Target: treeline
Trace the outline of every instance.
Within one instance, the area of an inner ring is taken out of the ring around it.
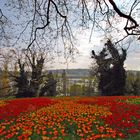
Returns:
[[[125,90],[125,94],[128,95],[134,95],[139,96],[140,94],[140,72],[139,71],[135,72],[137,71],[132,72],[134,71],[128,71],[127,74],[126,83]]]
[[[25,97],[33,97],[40,96],[38,97],[45,96],[89,96],[97,94],[97,91],[96,91],[97,87],[97,83],[93,77],[83,77],[80,79],[76,81],[73,79],[69,78],[69,77],[66,70],[64,70],[60,73],[52,73],[51,71],[47,72],[47,71],[42,73],[43,76],[42,81],[41,80],[39,86],[38,85],[38,83],[34,84],[31,82],[33,81],[31,78],[33,73],[22,70],[23,71],[10,72],[6,71],[7,75],[7,77],[2,78],[5,79],[5,83],[4,84],[2,80],[0,83],[0,97],[3,97],[14,96],[18,98]],[[0,74],[0,78],[4,77],[3,76],[3,72],[5,71],[1,71]],[[39,87],[40,88],[37,88],[37,86]]]
[[[105,44],[105,46],[97,55],[93,49],[92,53],[92,57],[95,62],[90,69],[89,76],[85,78],[83,77],[77,81],[74,81],[71,83],[66,71],[64,69],[61,74],[57,73],[53,74],[51,71],[47,72],[43,71],[45,66],[49,60],[47,59],[45,51],[40,49],[38,50],[34,48],[32,49],[20,50],[10,50],[6,53],[1,53],[1,59],[0,84],[0,96],[6,96],[13,95],[18,98],[25,97],[30,97],[53,96],[58,96],[56,95],[65,96],[89,96],[96,95],[107,96],[130,95],[140,95],[140,73],[127,73],[124,67],[124,62],[127,57],[127,50],[122,48],[119,51],[116,47],[109,39]]]
[[[51,72],[47,74],[44,74],[42,73],[45,61],[45,56],[44,52],[40,53],[35,50],[30,50],[24,50],[24,52],[20,52],[21,54],[18,58],[15,50],[11,50],[10,49],[9,54],[11,53],[11,57],[8,57],[3,55],[2,68],[0,78],[1,78],[0,87],[0,95],[3,96],[7,96],[12,94],[16,96],[17,97],[29,97],[44,96],[45,92],[47,91],[48,96],[54,96],[56,93],[56,91],[51,89],[55,89],[54,87],[56,86],[56,82]],[[13,71],[11,70],[10,72],[10,64],[13,63],[14,61],[14,66],[12,67]],[[12,60],[16,57],[15,61]]]
[[[51,71],[43,73],[44,77],[43,76],[43,81],[41,85],[41,87],[39,91],[39,96],[96,96],[100,95],[100,93],[98,89],[98,79],[95,77],[90,76],[85,78],[83,77],[76,82],[76,81],[72,83],[68,82],[72,79],[69,79],[69,77],[65,70],[62,72],[63,71],[56,73],[58,72],[52,73]],[[37,96],[37,94],[32,92],[30,92],[30,87],[29,82],[25,90],[21,91],[20,86],[21,85],[15,85],[16,82],[12,79],[14,78],[8,76],[8,72],[4,71],[0,71],[0,80],[1,78],[0,85],[0,97],[7,97],[11,96],[20,97],[33,97]],[[140,95],[140,72],[138,71],[127,71],[126,73],[127,77],[126,80],[125,91],[124,95]],[[28,79],[31,75],[31,73],[27,73],[27,74]],[[16,75],[20,74],[18,73],[20,72],[16,72]],[[9,72],[13,74],[14,72]],[[18,87],[18,86],[19,86],[19,90]]]

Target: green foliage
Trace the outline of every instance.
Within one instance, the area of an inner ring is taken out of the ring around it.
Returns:
[[[75,84],[74,84],[70,86],[69,91],[70,95],[73,96],[79,96],[83,94],[83,90],[81,85]]]
[[[140,98],[136,98],[132,99],[127,99],[126,102],[130,104],[140,104]]]
[[[84,78],[84,76],[81,81],[82,81],[83,85],[82,83],[82,91],[83,91],[82,95],[87,96],[92,96],[96,94],[95,91],[98,92],[96,90],[98,86],[97,82],[97,78],[95,76],[89,75],[89,76]]]
[[[9,90],[10,86],[10,84],[8,72],[8,63],[6,60],[3,65],[3,70],[1,71],[0,78],[0,96],[4,96],[8,95]]]
[[[140,140],[140,135],[136,135],[138,136],[133,136],[132,138],[132,136],[126,139],[129,140]]]
[[[16,96],[16,97],[20,98],[21,97],[31,97],[32,96],[29,91],[29,84],[27,72],[25,70],[25,63],[22,63],[20,59],[18,59],[19,73],[20,74],[16,75],[13,76],[14,80],[16,83],[15,85],[18,90]]]
[[[96,62],[96,68],[92,70],[94,71],[96,70],[96,75],[98,75],[99,80],[99,84],[98,88],[100,92],[100,95],[107,96],[113,96],[120,95],[124,95],[125,79],[126,78],[124,66],[124,61],[126,60],[126,56],[127,54],[126,50],[122,48],[121,53],[120,52],[116,47],[111,41],[112,40],[108,40],[105,44],[105,46],[97,56],[94,51],[93,49],[92,52],[92,57]],[[95,75],[95,72],[93,72],[94,73]]]
[[[15,99],[15,96],[7,96],[9,97],[4,97],[0,98],[0,100],[10,100]]]
[[[129,95],[140,95],[140,73],[138,72],[128,72],[127,75],[126,84],[125,91],[126,89],[126,94]]]
[[[49,72],[47,76],[47,78],[44,85],[41,89],[39,94],[40,96],[44,96],[46,92],[47,97],[48,96],[56,96],[56,84],[57,82],[54,77],[52,73],[53,72]]]

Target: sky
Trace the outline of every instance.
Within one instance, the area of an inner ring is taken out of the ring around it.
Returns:
[[[89,40],[90,36],[90,31],[92,30],[87,30],[86,32],[85,30],[83,34],[78,34],[77,36],[79,45],[77,47],[79,51],[80,55],[78,58],[77,56],[74,63],[70,62],[68,66],[68,68],[85,68],[89,68],[94,60],[92,59],[91,58],[91,50],[95,50],[95,52],[99,53],[99,52],[102,48],[103,47],[106,40],[106,39],[99,34],[100,33],[94,32],[90,42]],[[131,39],[131,43],[129,48],[127,52],[127,56],[126,60],[124,64],[125,69],[128,70],[140,70],[140,40],[138,41],[134,39]],[[67,68],[67,66],[68,65],[57,62],[52,68],[55,69],[63,68]],[[123,18],[121,23],[117,25],[120,29],[121,30],[120,35],[121,37],[121,33],[122,35],[124,31],[123,28],[126,22],[125,22]],[[136,19],[140,25],[140,10],[139,10],[134,12],[137,14]],[[121,6],[121,2],[125,2],[124,1],[114,0],[117,4],[119,6]],[[108,35],[107,38],[111,38],[109,37],[112,36],[114,37],[115,35],[118,37],[115,33]],[[126,3],[128,2],[131,5],[132,0],[125,0]],[[127,7],[129,10],[129,5],[126,4]],[[128,43],[125,47],[123,48],[127,48]],[[61,62],[64,60],[61,59],[59,60],[62,60]],[[126,41],[127,43],[127,40]]]
[[[82,38],[82,36],[79,41],[80,43],[79,47],[78,45],[77,47],[79,51],[80,55],[75,58],[75,63],[69,62],[68,67],[69,69],[75,69],[79,68],[84,69],[90,68],[90,67],[94,61],[91,57],[91,51],[94,50],[97,52],[95,53],[99,53],[99,52],[104,45],[103,46],[104,42],[103,40],[102,42],[102,38],[94,36],[91,43],[90,41],[89,43],[89,37],[88,35]],[[127,52],[127,58],[125,62],[124,67],[128,70],[140,70],[140,43],[132,43],[129,48]],[[54,62],[51,66],[50,64],[50,69],[63,69],[67,68],[67,66],[68,65],[64,64],[61,63],[66,61],[62,58],[61,60],[60,58],[58,62],[57,60],[54,66]]]
[[[93,59],[91,59],[91,50],[94,50],[98,53],[104,45],[106,39],[99,34],[100,33],[94,32],[90,42],[89,40],[91,31],[92,30],[87,30],[82,32],[82,34],[81,35],[80,29],[76,29],[77,35],[76,33],[77,42],[78,40],[76,47],[78,49],[79,53],[79,55],[76,55],[74,61],[75,62],[68,62],[66,65],[65,61],[67,61],[62,57],[57,58],[56,57],[55,62],[48,64],[47,68],[50,69],[67,69],[65,68],[74,69],[79,68],[83,69],[88,68],[90,67],[92,62],[93,62]],[[125,68],[128,70],[140,70],[140,40],[139,43],[138,43],[134,41],[131,45],[129,51],[128,49],[128,54],[127,58],[125,62]],[[122,29],[124,22],[120,23],[122,24],[116,25],[121,27]],[[116,1],[119,6],[120,2],[119,0],[115,0],[115,3]],[[2,0],[1,2],[0,0],[0,4],[1,6],[3,2],[4,4],[4,0]],[[126,0],[126,1],[131,2],[130,0]],[[121,1],[123,2],[125,0]],[[140,24],[140,19],[139,22]],[[114,34],[113,35],[114,37]]]

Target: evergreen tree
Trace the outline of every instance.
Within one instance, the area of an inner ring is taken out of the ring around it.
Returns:
[[[44,95],[46,92],[47,96],[56,96],[56,82],[57,84],[56,80],[55,80],[53,75],[52,72],[49,72],[47,76],[47,79],[44,85],[41,89],[41,91],[39,95],[41,96],[45,96]]]
[[[95,59],[98,66],[97,70],[99,81],[99,85],[98,87],[101,95],[108,96],[113,95],[111,96],[118,95],[124,95],[125,81],[126,77],[125,70],[123,66],[124,66],[124,62],[126,59],[126,49],[125,51],[122,47],[122,54],[119,54],[119,52],[115,47],[109,39],[106,44],[105,43],[106,48],[102,48],[104,49],[98,54],[100,55],[96,55],[94,51],[92,51],[92,58],[94,58]]]
[[[22,64],[20,59],[18,60],[19,70],[19,75],[18,76],[14,75],[13,76],[13,77],[16,83],[16,85],[15,85],[18,89],[16,96],[17,97],[31,97],[32,96],[30,92],[29,91],[29,85],[27,73],[25,70],[25,63]]]

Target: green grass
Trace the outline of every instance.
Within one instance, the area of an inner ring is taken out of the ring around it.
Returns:
[[[7,97],[1,97],[0,100],[9,100],[17,98],[14,96],[9,96]]]
[[[126,102],[130,104],[140,104],[140,98],[136,98],[132,99],[127,99]]]
[[[127,140],[140,140],[140,134],[134,137],[127,138]]]

